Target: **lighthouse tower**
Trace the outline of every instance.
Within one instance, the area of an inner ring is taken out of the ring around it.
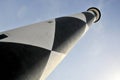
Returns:
[[[91,7],[93,8],[89,8],[87,11],[69,16],[66,16],[53,19],[43,22],[37,23],[19,28],[3,32],[0,33],[0,61],[1,67],[0,65],[0,70],[1,76],[0,74],[1,79],[8,80],[45,80],[46,78],[55,68],[64,58],[79,40],[87,31],[90,27],[92,23],[97,23],[95,22],[99,21],[101,15],[99,10],[97,8]]]

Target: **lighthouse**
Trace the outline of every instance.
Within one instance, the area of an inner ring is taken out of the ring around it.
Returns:
[[[1,79],[8,80],[45,80],[47,77],[56,67],[68,54],[69,52],[80,39],[80,38],[84,36],[84,35],[89,29],[92,24],[98,22],[101,16],[101,14],[100,12],[97,8],[93,7],[92,7],[87,10],[87,11],[72,15],[66,16],[61,17],[45,21],[18,28],[15,29],[2,32],[0,32],[0,57],[1,65],[0,70],[1,76],[0,74]]]

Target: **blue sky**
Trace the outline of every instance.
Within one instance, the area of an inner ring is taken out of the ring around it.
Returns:
[[[53,18],[62,16],[69,15],[76,13],[79,13],[86,10],[90,7],[96,7],[100,9],[102,14],[101,20],[97,23],[92,25],[90,29],[86,34],[78,43],[65,59],[63,61],[53,72],[48,78],[47,80],[120,80],[120,36],[119,38],[120,32],[120,27],[119,29],[120,21],[119,23],[120,16],[119,18],[120,13],[119,9],[120,7],[119,5],[120,1],[116,0],[30,0],[4,0],[0,0],[0,32],[12,29],[26,25],[28,25],[34,23],[39,22]]]

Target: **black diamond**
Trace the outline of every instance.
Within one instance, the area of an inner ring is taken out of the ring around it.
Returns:
[[[94,18],[94,14],[93,16],[92,14],[87,12],[83,12],[84,16],[85,14],[86,19],[86,23],[89,25],[93,22]]]
[[[50,53],[50,51],[46,49],[34,46],[24,44],[14,43],[0,42],[0,65],[1,63],[0,69],[0,73],[1,73],[0,77],[4,79],[5,80],[39,80],[40,76],[41,76],[44,69],[48,60]]]
[[[7,35],[3,34],[1,34],[0,37],[0,39],[3,39],[9,37]]]
[[[71,17],[63,17],[61,18],[57,18],[56,20],[56,24],[55,37],[53,46],[52,50],[59,52],[66,53],[66,52],[70,46],[68,46],[66,45],[71,43],[64,44],[70,39],[68,38],[70,38],[79,31],[81,33],[83,33],[85,28],[84,26],[87,24],[83,21],[79,19]]]

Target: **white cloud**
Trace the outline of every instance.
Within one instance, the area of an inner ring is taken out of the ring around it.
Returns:
[[[102,33],[103,34],[104,33],[105,25],[105,23],[104,25],[102,21],[101,23],[101,19],[97,24],[94,24],[96,25],[91,28],[93,29],[95,33]]]
[[[108,5],[112,3],[112,2],[116,0],[99,0],[98,8],[99,7],[101,9],[103,9],[103,7]]]
[[[17,14],[18,18],[22,18],[26,15],[27,11],[27,7],[26,6],[22,6],[19,10]]]

